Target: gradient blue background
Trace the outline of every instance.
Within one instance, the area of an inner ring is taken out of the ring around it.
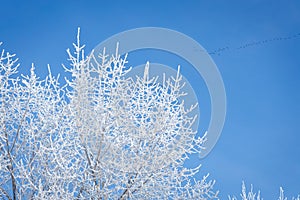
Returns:
[[[35,63],[37,72],[42,78],[47,72],[47,64],[51,64],[53,73],[64,73],[60,63],[66,63],[67,56],[65,49],[70,48],[75,39],[77,27],[81,27],[82,42],[86,44],[88,52],[100,42],[112,35],[133,28],[149,26],[165,27],[179,31],[193,38],[210,52],[222,75],[227,93],[228,108],[225,126],[221,137],[213,151],[204,159],[200,161],[197,157],[193,157],[190,164],[202,162],[203,166],[199,178],[209,172],[210,178],[217,180],[215,188],[220,190],[220,199],[227,199],[228,194],[240,195],[242,179],[247,185],[254,184],[254,190],[260,189],[264,199],[277,199],[279,195],[279,187],[283,186],[288,197],[300,193],[300,53],[300,1],[261,1],[257,0],[249,1],[108,1],[5,1],[1,0],[0,41],[4,42],[3,47],[7,50],[16,53],[20,59],[22,73],[28,73],[31,63]],[[128,58],[130,63],[139,59],[143,62],[147,60],[158,60],[164,64],[172,63],[184,65],[189,65],[169,55],[162,55],[166,62],[160,61],[157,52],[146,52],[141,53],[137,52]],[[209,95],[204,89],[199,90],[204,92],[199,100],[202,114],[200,122],[204,131],[209,121]],[[185,70],[185,76],[191,80],[193,87],[198,80],[199,88],[206,88],[200,77],[193,76],[193,71]],[[265,41],[258,44],[245,47],[248,43]],[[223,52],[217,49],[227,47]]]

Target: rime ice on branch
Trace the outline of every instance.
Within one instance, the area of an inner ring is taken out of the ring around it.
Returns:
[[[263,200],[263,198],[261,198],[260,191],[257,192],[259,193],[255,193],[253,190],[253,188],[252,184],[250,190],[247,194],[245,183],[243,181],[242,186],[242,193],[240,194],[241,200]],[[283,189],[280,186],[280,191],[278,200],[289,200],[287,199],[289,198],[285,197]],[[238,200],[238,198],[234,196],[233,197],[229,196],[228,195],[229,200]],[[292,197],[292,200],[300,200],[300,195],[296,196],[298,197]]]
[[[60,86],[58,77],[52,76],[49,66],[49,74],[43,81],[37,77],[32,66],[29,76],[16,77],[17,67],[14,56],[2,51],[0,63],[0,106],[1,114],[0,145],[0,196],[6,199],[78,199],[89,199],[93,198],[110,199],[212,199],[216,197],[216,193],[211,190],[215,181],[207,181],[207,175],[201,180],[192,179],[200,168],[188,169],[182,166],[190,154],[199,153],[203,147],[204,137],[195,138],[196,132],[191,128],[197,117],[188,115],[196,106],[186,109],[184,103],[178,99],[183,95],[182,90],[183,84],[179,69],[176,77],[164,77],[163,83],[157,83],[157,77],[149,77],[150,64],[146,63],[144,75],[134,80],[125,76],[131,69],[126,67],[127,61],[119,55],[116,48],[116,55],[105,55],[105,49],[101,55],[84,56],[84,46],[80,46],[79,31],[77,41],[74,45],[75,52],[68,51],[70,66],[64,66],[65,70],[71,75],[71,79],[66,81],[66,85]]]

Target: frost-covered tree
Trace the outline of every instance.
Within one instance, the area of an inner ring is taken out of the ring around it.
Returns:
[[[0,198],[5,199],[159,199],[212,199],[217,198],[217,192],[213,192],[214,181],[208,181],[205,175],[202,180],[196,180],[192,177],[199,171],[199,167],[192,169],[184,167],[184,163],[191,154],[200,152],[205,141],[205,137],[196,137],[196,132],[191,128],[198,116],[190,116],[191,111],[197,106],[186,108],[183,101],[178,100],[184,95],[182,88],[184,84],[179,69],[176,77],[164,77],[162,83],[157,82],[157,77],[149,77],[149,62],[145,67],[144,75],[135,79],[127,78],[126,74],[132,69],[127,67],[126,57],[121,57],[116,49],[116,55],[105,55],[105,49],[101,55],[84,55],[84,46],[80,45],[78,32],[77,42],[74,46],[74,53],[68,50],[70,65],[64,67],[70,78],[66,80],[66,85],[60,85],[59,78],[52,75],[48,66],[49,73],[44,80],[37,77],[34,66],[32,66],[29,75],[18,76],[18,66],[16,56],[2,50],[0,61]]]
[[[251,188],[249,192],[247,193],[245,184],[243,181],[242,186],[242,193],[240,195],[242,200],[262,200],[260,196],[260,192],[257,193],[257,195],[254,191],[253,193],[253,187],[251,184]],[[233,196],[233,197],[228,196],[229,200],[237,200],[237,197]]]
[[[242,193],[240,194],[241,200],[263,200],[263,198],[261,198],[260,191],[257,192],[259,193],[255,193],[253,190],[253,188],[252,184],[250,190],[247,194],[245,183],[243,181],[242,186]],[[288,200],[288,198],[284,196],[284,192],[281,186],[280,188],[280,192],[278,200]],[[238,198],[234,196],[233,197],[229,196],[229,200],[237,200]],[[293,197],[292,200],[300,200],[300,195],[296,196],[298,197]]]

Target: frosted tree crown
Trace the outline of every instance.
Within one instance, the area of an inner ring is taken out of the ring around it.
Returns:
[[[150,63],[146,64],[143,76],[134,79],[124,77],[132,69],[126,67],[127,61],[118,54],[118,47],[114,56],[105,55],[105,49],[102,54],[85,56],[83,47],[80,43],[78,31],[77,43],[73,44],[75,51],[67,50],[69,56],[70,66],[64,66],[65,71],[71,75],[71,79],[66,79],[66,85],[61,86],[59,82],[59,76],[54,78],[48,65],[49,75],[43,80],[37,77],[33,65],[30,71],[30,75],[13,78],[18,74],[15,56],[2,50],[0,65],[0,108],[1,112],[0,147],[0,196],[6,199],[42,199],[46,198],[55,199],[72,199],[76,198],[85,199],[93,198],[112,199],[201,199],[214,198],[217,194],[212,191],[213,181],[206,181],[207,175],[200,180],[191,179],[199,170],[200,166],[193,169],[183,167],[185,161],[191,154],[200,152],[206,137],[195,137],[196,132],[191,128],[197,117],[187,115],[194,109],[196,105],[186,109],[183,101],[177,100],[185,94],[181,90],[184,85],[179,67],[176,77],[164,77],[162,84],[157,82],[157,77],[149,77]]]

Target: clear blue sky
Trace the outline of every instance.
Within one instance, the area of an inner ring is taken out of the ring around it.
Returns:
[[[79,25],[82,30],[82,42],[87,45],[87,50],[91,50],[100,42],[112,35],[133,28],[149,26],[165,27],[179,31],[193,38],[210,52],[226,47],[227,49],[211,55],[218,67],[222,75],[226,89],[228,102],[226,123],[221,137],[216,146],[209,156],[201,161],[203,165],[200,177],[209,172],[211,178],[217,181],[215,188],[220,190],[220,199],[226,199],[228,194],[238,195],[241,190],[241,183],[244,179],[248,185],[254,184],[254,189],[260,189],[264,199],[277,199],[280,185],[284,187],[287,196],[295,195],[300,193],[300,61],[300,2],[295,0],[287,1],[236,1],[118,1],[17,1],[13,0],[7,1],[1,0],[0,41],[4,42],[3,48],[19,55],[21,65],[20,71],[25,72],[29,70],[31,63],[35,63],[39,75],[44,76],[47,70],[46,64],[51,64],[53,72],[62,73],[61,63],[66,63],[67,56],[65,51],[75,40],[76,30]],[[209,121],[209,96],[203,91],[201,108],[202,114],[201,121],[203,130]],[[195,83],[203,84],[201,78],[196,78],[187,72],[187,79],[191,79]],[[251,43],[265,40],[269,41],[242,48],[238,48]],[[144,58],[151,61],[151,52]],[[192,162],[200,162],[194,156]]]

